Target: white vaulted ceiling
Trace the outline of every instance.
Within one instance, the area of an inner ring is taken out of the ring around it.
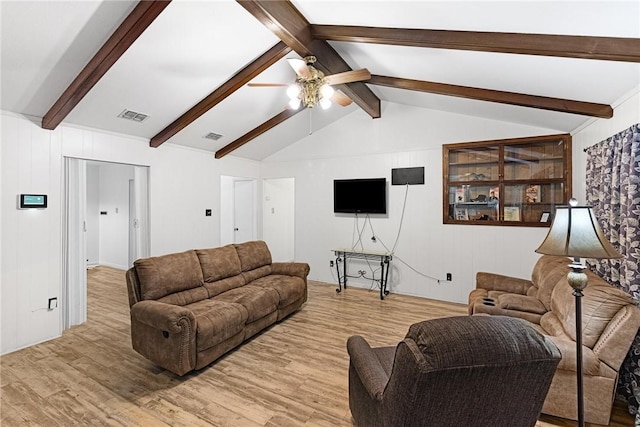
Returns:
[[[173,0],[63,120],[68,123],[147,138],[155,136],[281,39],[236,1],[201,1]],[[372,74],[612,105],[640,86],[640,63],[629,62],[328,41],[352,69],[367,68]],[[42,119],[67,87],[136,6],[136,1],[1,1],[1,109]],[[495,1],[317,1],[299,0],[291,2],[311,24],[570,35],[637,38],[640,53],[640,1]],[[288,99],[283,88],[251,88],[244,85],[170,138],[167,142],[215,152],[285,110]],[[382,101],[493,119],[545,128],[555,132],[570,132],[589,120],[588,116],[406,90],[367,84],[368,88]],[[268,130],[235,151],[233,155],[260,160],[347,114],[369,115],[354,103],[348,107],[332,106],[329,110],[313,109],[311,117],[305,111]],[[252,81],[292,83],[296,75],[283,58]],[[137,124],[116,117],[125,108],[149,115],[149,119]],[[202,138],[211,131],[224,136],[217,142]],[[285,58],[300,58],[293,50]]]

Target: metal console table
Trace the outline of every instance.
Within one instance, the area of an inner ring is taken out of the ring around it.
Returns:
[[[333,251],[336,257],[336,269],[338,277],[338,287],[335,291],[338,293],[347,288],[347,259],[354,259],[379,260],[381,269],[380,278],[380,299],[384,301],[384,296],[388,295],[387,285],[390,263],[392,259],[392,254],[388,252],[376,251],[361,251],[350,249],[334,249]],[[340,261],[342,261],[343,268],[341,275],[340,268]]]

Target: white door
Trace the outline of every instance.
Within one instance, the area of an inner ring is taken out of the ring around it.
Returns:
[[[88,266],[95,266],[99,264],[100,257],[99,248],[99,242],[100,234],[99,230],[100,220],[100,196],[99,198],[100,190],[99,166],[87,161],[86,174],[86,237],[87,253],[86,260]]]
[[[151,256],[150,255],[149,232],[148,227],[148,167],[140,166],[134,166],[134,179],[129,181],[129,249],[128,266],[132,268],[134,260]]]
[[[73,158],[65,158],[65,223],[64,254],[65,260],[63,274],[63,297],[61,303],[63,318],[63,329],[67,329],[72,326],[80,324],[86,321],[86,268],[87,264],[86,249],[86,161]]]
[[[295,255],[294,247],[295,235],[295,178],[282,178],[280,179],[268,179],[263,181],[263,238],[268,245],[274,261],[287,262],[294,261]]]
[[[249,180],[236,180],[234,183],[234,198],[233,231],[233,239],[234,243],[239,243],[254,240],[254,185],[255,181]]]

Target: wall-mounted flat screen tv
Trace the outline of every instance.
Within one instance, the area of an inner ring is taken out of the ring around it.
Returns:
[[[370,179],[356,179],[334,180],[334,213],[340,213],[386,214],[387,210],[386,197],[386,178],[372,178]]]

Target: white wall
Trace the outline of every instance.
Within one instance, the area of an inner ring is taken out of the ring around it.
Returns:
[[[333,213],[332,179],[348,178],[386,177],[390,185],[391,168],[425,166],[425,185],[409,186],[404,221],[390,275],[391,291],[395,292],[463,303],[474,286],[476,271],[493,271],[527,278],[538,256],[534,251],[546,236],[547,228],[447,225],[442,225],[442,144],[559,133],[555,130],[535,128],[394,104],[384,104],[383,119],[372,120],[357,111],[270,157],[262,163],[262,178],[295,177],[296,219],[296,260],[309,262],[311,269],[310,278],[335,283],[335,269],[329,269],[329,260],[334,258],[330,249],[353,246],[354,217],[350,215],[337,215]],[[388,186],[388,212],[386,216],[372,215],[371,223],[379,240],[372,243],[369,225],[365,229],[363,242],[366,249],[384,250],[380,240],[391,249],[398,233],[406,186]],[[417,273],[402,263],[400,258],[420,273],[444,280],[447,272],[452,273],[453,281],[440,283]],[[350,279],[350,284],[368,288],[372,283],[368,281]],[[354,272],[360,269],[368,270],[368,265],[352,263]]]
[[[1,195],[2,245],[0,301],[1,318],[0,353],[5,353],[58,336],[61,332],[60,309],[46,311],[47,298],[61,296],[62,204],[63,156],[95,160],[150,166],[150,179],[151,255],[157,255],[195,248],[219,246],[219,208],[220,175],[242,176],[259,179],[260,163],[231,157],[216,160],[210,152],[181,148],[167,143],[157,149],[149,148],[147,140],[60,125],[55,131],[44,130],[25,117],[3,112],[1,118],[1,156],[2,182]],[[47,210],[16,210],[16,198],[19,193],[47,193],[49,206]],[[206,207],[214,210],[211,217],[204,216]]]
[[[0,303],[1,316],[0,347],[2,353],[57,336],[60,332],[60,309],[47,311],[48,298],[60,296],[61,258],[61,214],[62,202],[61,198],[62,176],[61,133],[45,131],[27,120],[3,115],[1,126],[2,187],[0,192],[2,217],[2,245]],[[21,193],[48,194],[48,208],[41,210],[18,210],[16,197]]]

